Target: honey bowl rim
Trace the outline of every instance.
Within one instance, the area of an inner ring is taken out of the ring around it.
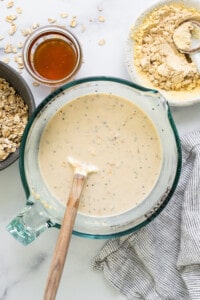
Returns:
[[[31,33],[26,40],[23,46],[22,53],[22,57],[25,69],[33,79],[37,81],[39,83],[48,86],[57,87],[66,83],[74,76],[76,75],[80,68],[82,63],[82,48],[79,41],[75,35],[72,32],[65,28],[59,25],[46,25],[38,28]],[[54,80],[48,79],[39,75],[38,73],[34,72],[34,71],[30,64],[30,60],[29,56],[30,50],[33,46],[35,42],[36,42],[43,36],[47,36],[50,34],[57,34],[57,39],[59,35],[66,39],[68,39],[73,45],[76,50],[77,57],[75,66],[74,67],[72,71],[66,76],[61,79],[57,80]]]

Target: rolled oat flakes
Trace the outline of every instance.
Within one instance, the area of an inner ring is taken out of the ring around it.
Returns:
[[[20,146],[21,139],[26,125],[28,120],[28,106],[24,102],[22,98],[18,95],[13,87],[11,87],[9,83],[4,79],[0,77],[0,161],[4,160]]]
[[[173,41],[173,35],[175,30],[181,21],[190,18],[200,18],[200,12],[194,8],[187,7],[182,4],[178,4],[172,3],[173,4],[164,5],[156,8],[145,17],[136,29],[133,28],[131,36],[134,42],[134,64],[139,74],[147,79],[154,87],[169,91],[191,91],[200,86],[200,75],[194,62],[189,59],[187,55],[180,53],[176,48]]]

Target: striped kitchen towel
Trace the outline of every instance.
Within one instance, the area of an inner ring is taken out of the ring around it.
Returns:
[[[92,263],[93,269],[103,271],[108,281],[129,299],[133,300],[137,299],[154,300],[200,300],[200,131],[196,131],[183,136],[181,140],[183,157],[182,173],[176,190],[172,198],[161,214],[145,227],[136,232],[120,238],[109,240],[100,252],[94,259]]]

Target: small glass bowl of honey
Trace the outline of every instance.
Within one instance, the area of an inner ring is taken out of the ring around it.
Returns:
[[[82,62],[82,52],[81,47],[76,37],[70,32],[62,27],[55,25],[48,25],[39,28],[32,33],[27,39],[24,45],[23,50],[23,59],[24,65],[29,74],[39,83],[50,86],[60,86],[68,81],[76,74],[80,67]]]

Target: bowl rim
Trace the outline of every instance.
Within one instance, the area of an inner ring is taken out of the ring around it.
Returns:
[[[25,103],[27,103],[29,107],[29,119],[35,108],[36,106],[34,98],[31,90],[24,78],[12,67],[4,62],[0,61],[0,77],[5,79],[16,91],[18,93],[19,88],[19,84],[24,89],[25,89],[28,96],[25,100],[23,99]],[[16,161],[19,157],[20,147],[18,147],[15,152],[10,154],[5,160],[1,161],[0,162],[0,171],[4,170],[5,169]],[[18,84],[13,84],[12,80],[18,82]],[[5,73],[5,75],[1,75],[1,73]],[[30,100],[26,102],[27,98],[28,99]]]

